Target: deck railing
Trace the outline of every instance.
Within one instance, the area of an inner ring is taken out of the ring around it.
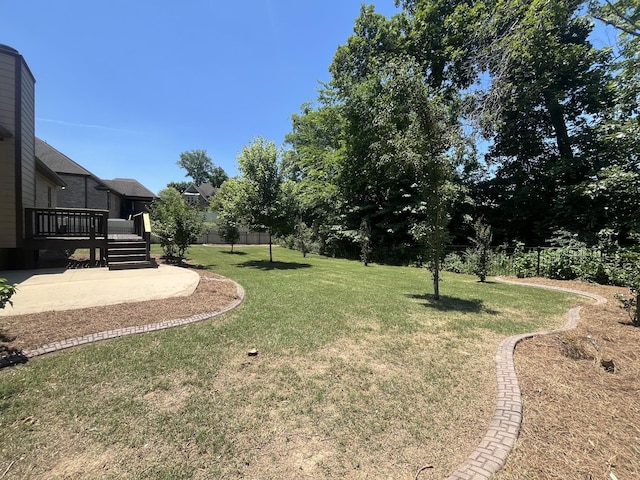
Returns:
[[[53,208],[25,208],[25,239],[59,238],[72,238],[107,239],[108,235],[108,222],[109,212],[105,210],[81,209]]]

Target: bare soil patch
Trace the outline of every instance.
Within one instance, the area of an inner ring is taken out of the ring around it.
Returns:
[[[192,269],[201,276],[200,281],[193,294],[186,297],[177,297],[157,300],[62,311],[56,311],[3,317],[0,324],[0,353],[38,347],[53,342],[98,332],[128,327],[143,325],[192,316],[200,313],[220,311],[237,299],[237,292],[235,283],[211,272],[196,267]]]
[[[640,341],[640,329],[630,326],[627,314],[620,307],[613,293],[627,293],[625,289],[591,284],[577,281],[554,281],[546,279],[522,279],[527,282],[559,286],[599,294],[609,301],[603,305],[595,305],[587,300],[582,303],[581,318],[576,329],[566,333],[541,336],[519,343],[515,356],[516,368],[523,396],[523,421],[521,433],[515,448],[508,458],[505,468],[497,475],[496,479],[562,479],[607,480],[640,478],[640,356],[638,352]]]

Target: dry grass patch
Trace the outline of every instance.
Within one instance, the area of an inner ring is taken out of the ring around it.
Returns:
[[[249,478],[413,478],[418,470],[428,462],[436,467],[425,471],[419,478],[442,478],[458,464],[482,437],[491,416],[495,400],[495,375],[492,359],[499,340],[498,336],[482,342],[465,342],[466,353],[450,348],[436,335],[366,335],[344,338],[306,355],[268,357],[261,354],[253,359],[238,356],[214,377],[207,389],[221,406],[235,405],[232,424],[225,427],[233,431],[234,447],[242,461],[242,472]],[[448,369],[447,364],[456,365],[455,369]]]
[[[538,337],[521,343],[516,350],[516,366],[523,394],[524,414],[522,429],[516,448],[509,457],[505,469],[497,475],[496,479],[576,479],[603,480],[640,478],[640,357],[638,353],[640,330],[629,325],[627,316],[612,295],[622,289],[575,282],[552,282],[548,280],[534,280],[540,283],[547,283],[599,294],[608,299],[608,303],[600,306],[584,301],[578,328],[568,333]],[[615,367],[610,371],[604,368],[610,361]]]

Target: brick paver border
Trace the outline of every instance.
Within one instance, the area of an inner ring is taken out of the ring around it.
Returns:
[[[514,446],[519,434],[522,418],[522,399],[514,364],[514,353],[516,345],[522,340],[540,335],[565,331],[575,328],[580,317],[580,307],[574,307],[569,312],[566,324],[560,329],[552,331],[543,331],[512,336],[502,341],[498,348],[495,359],[496,363],[497,389],[497,403],[489,429],[481,442],[476,448],[447,480],[485,480],[504,467],[508,455]],[[521,282],[510,281],[499,277],[495,280],[506,283],[561,291],[591,298],[598,304],[606,303],[606,299],[598,295],[566,288]]]
[[[221,310],[214,312],[206,312],[194,315],[190,317],[163,321],[156,323],[99,332],[79,337],[67,339],[51,343],[37,348],[24,350],[20,353],[22,358],[27,359],[73,347],[119,337],[162,330],[202,321],[225,313],[237,307],[244,302],[245,292],[242,286],[236,282],[230,280],[236,285],[237,297],[232,303],[226,306]]]

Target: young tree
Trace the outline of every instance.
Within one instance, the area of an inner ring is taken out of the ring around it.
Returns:
[[[358,230],[357,236],[357,240],[360,246],[360,256],[362,263],[363,261],[364,266],[368,266],[371,260],[372,251],[371,240],[371,229],[369,224],[366,219],[363,219]]]
[[[206,231],[203,214],[190,206],[185,202],[178,191],[172,188],[168,188],[159,192],[158,198],[151,205],[151,216],[154,233],[160,238],[161,247],[168,258],[182,259],[190,245],[196,242],[201,235]]]
[[[300,220],[296,223],[295,232],[295,245],[298,250],[302,252],[304,258],[309,253],[311,249],[311,245],[313,234],[312,230],[308,227],[304,221]]]
[[[240,237],[240,233],[239,228],[237,223],[230,219],[225,217],[219,219],[217,226],[217,230],[222,239],[227,243],[231,245],[231,251],[233,254],[234,248],[234,244],[237,243]]]
[[[218,213],[217,231],[224,240],[232,245],[232,253],[233,251],[233,245],[239,240],[239,227],[243,222],[242,218],[246,202],[244,189],[244,184],[239,180],[234,178],[223,183],[216,195],[211,200],[210,209]]]
[[[290,234],[294,223],[295,213],[295,202],[291,183],[284,180],[275,143],[258,137],[242,150],[238,157],[239,168],[242,175],[240,179],[244,199],[241,206],[242,217],[250,228],[259,231],[267,231],[269,235],[269,242],[270,262],[273,262],[272,245],[272,234]]]
[[[473,226],[474,232],[474,237],[470,237],[469,239],[474,246],[476,257],[476,263],[474,266],[474,274],[478,275],[481,282],[485,282],[489,269],[489,265],[491,249],[491,245],[493,237],[492,233],[491,226],[484,223],[483,218],[478,218]]]
[[[215,187],[219,187],[229,178],[222,168],[214,165],[211,159],[207,154],[206,150],[192,150],[180,154],[180,158],[176,163],[187,172],[186,176],[191,177],[193,181],[196,185],[200,185],[204,183],[209,183]]]

